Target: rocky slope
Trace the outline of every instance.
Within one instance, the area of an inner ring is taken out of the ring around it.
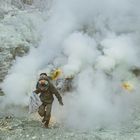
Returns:
[[[19,1],[1,1],[0,10],[0,81],[1,83],[8,72],[8,70],[12,65],[12,64],[16,58],[17,57],[21,57],[25,55],[25,54],[29,52],[30,48],[39,46],[38,45],[38,43],[40,39],[40,32],[39,34],[40,24],[41,24],[43,20],[41,14],[41,12],[37,9],[33,9],[34,7],[31,8],[27,7],[26,9],[26,11],[24,6],[27,6],[22,3],[19,3]],[[25,1],[23,2],[29,4],[29,1]]]

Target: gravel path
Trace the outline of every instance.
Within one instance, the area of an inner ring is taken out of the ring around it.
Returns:
[[[123,128],[123,127],[116,129],[98,129],[81,131],[79,130],[73,130],[69,128],[66,128],[60,125],[55,123],[56,124],[51,125],[49,129],[45,129],[42,125],[39,120],[34,120],[30,118],[23,117],[17,118],[19,117],[1,117],[0,122],[0,140],[47,140],[139,140],[140,138],[140,115],[133,120],[128,126]]]

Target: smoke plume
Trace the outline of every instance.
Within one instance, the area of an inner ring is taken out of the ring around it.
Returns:
[[[137,0],[134,1],[130,0],[107,0],[109,1],[101,0],[54,0],[51,7],[51,13],[49,18],[42,26],[42,39],[37,49],[31,49],[29,54],[22,58],[17,58],[14,64],[2,85],[2,88],[6,95],[4,103],[23,104],[28,103],[29,94],[31,90],[31,84],[36,78],[38,72],[46,68],[51,64],[55,67],[61,67],[63,73],[66,77],[73,76],[75,77],[72,84],[74,88],[72,92],[68,93],[64,96],[64,108],[59,108],[56,103],[53,110],[53,114],[57,119],[58,121],[63,123],[67,126],[77,128],[85,128],[106,127],[114,124],[118,124],[122,121],[127,119],[130,113],[133,108],[133,104],[137,102],[140,97],[138,93],[139,89],[138,87],[139,79],[130,71],[135,68],[140,68],[139,55],[140,57],[140,47],[139,49],[140,41],[140,27],[139,6],[140,2]],[[122,88],[122,83],[125,81],[130,81],[134,87],[134,90],[130,93]]]

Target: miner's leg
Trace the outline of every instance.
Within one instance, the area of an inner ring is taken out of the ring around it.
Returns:
[[[43,117],[45,114],[45,105],[43,104],[39,106],[38,112],[41,117]]]
[[[48,125],[50,120],[51,114],[52,104],[47,104],[46,107],[46,111],[44,116],[45,126],[47,129],[48,127]]]

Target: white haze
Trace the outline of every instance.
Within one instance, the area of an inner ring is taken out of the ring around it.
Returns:
[[[140,11],[139,8],[140,2],[137,0],[107,0],[109,1],[101,0],[57,0],[53,2],[50,16],[46,23],[42,27],[42,40],[37,49],[31,49],[29,54],[22,58],[17,58],[16,61],[3,83],[2,88],[6,95],[4,102],[6,104],[12,103],[17,105],[21,104],[23,105],[28,103],[29,94],[32,87],[32,83],[36,78],[38,72],[48,67],[48,64],[52,64],[56,67],[61,67],[63,71],[64,76],[76,76],[73,83],[74,89],[71,93],[67,93],[64,97],[64,107],[60,108],[55,105],[53,109],[53,114],[57,120],[67,126],[77,128],[93,128],[102,126],[107,127],[111,125],[118,124],[122,121],[127,119],[131,115],[130,113],[133,108],[133,104],[140,98],[138,84],[139,80],[129,71],[135,67],[140,68],[140,64],[139,60],[140,56],[140,47],[139,49],[140,41],[140,19],[139,15]],[[123,81],[129,81],[133,84],[135,89],[132,94],[122,89],[121,85]]]

